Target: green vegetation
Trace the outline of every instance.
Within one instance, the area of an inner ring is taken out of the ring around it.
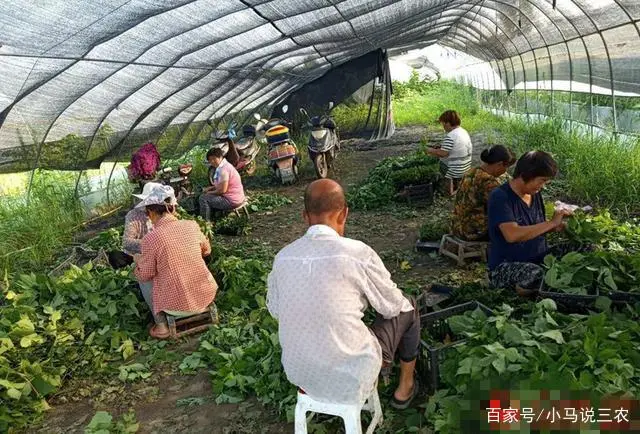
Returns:
[[[59,278],[44,275],[72,240],[73,232],[87,217],[73,194],[75,176],[37,172],[30,205],[19,198],[2,197],[0,205],[0,264],[5,270],[0,311],[0,431],[27,428],[47,407],[46,400],[59,392],[70,379],[109,376],[127,386],[152,376],[151,359],[168,354],[165,346],[156,345],[154,354],[133,358],[136,352],[149,350],[143,319],[147,312],[130,269],[117,271],[92,265],[71,268]],[[451,305],[475,299],[493,308],[509,302],[492,318],[478,312],[449,319],[449,339],[466,338],[468,343],[447,351],[441,373],[443,388],[419,408],[400,413],[387,411],[385,429],[403,432],[416,431],[426,419],[437,433],[460,432],[460,421],[471,420],[464,403],[478,402],[479,380],[504,387],[524,384],[531,388],[579,387],[602,393],[626,392],[638,396],[640,356],[636,343],[640,337],[637,311],[627,306],[624,315],[607,311],[589,316],[559,314],[549,299],[535,305],[510,293],[466,282],[447,302]],[[419,125],[440,130],[436,118],[446,108],[460,111],[466,129],[487,133],[489,143],[507,143],[519,152],[537,148],[552,152],[560,164],[563,199],[610,207],[614,216],[638,212],[637,191],[640,180],[640,145],[605,139],[592,139],[565,132],[560,121],[531,124],[498,118],[479,109],[482,96],[472,89],[449,82],[425,83],[413,77],[409,83],[395,86],[394,111],[397,126]],[[210,267],[220,285],[217,302],[222,322],[201,335],[198,350],[186,356],[179,354],[181,372],[188,375],[204,369],[209,370],[216,402],[240,402],[251,395],[291,419],[296,389],[288,382],[281,366],[276,321],[270,316],[265,304],[267,275],[275,252],[259,243],[239,245],[234,241],[233,250],[216,243]],[[555,290],[578,294],[607,294],[617,291],[640,292],[640,231],[634,222],[622,223],[604,211],[595,217],[582,216],[569,220],[567,240],[577,245],[596,245],[596,253],[576,253],[548,261],[547,284]],[[438,179],[438,161],[418,152],[408,156],[384,159],[347,195],[351,208],[369,211],[394,201],[402,187]],[[204,157],[210,127],[199,125],[188,128],[173,126],[164,134],[161,145],[182,152],[193,139],[203,144],[169,164],[194,163],[193,182],[205,185],[207,172]],[[98,412],[86,428],[86,433],[137,432],[138,425],[132,412],[116,420],[105,412]],[[246,234],[249,229],[247,219],[231,216],[211,224],[183,213],[183,217],[195,220],[209,238],[215,233]],[[270,212],[292,201],[279,194],[250,194],[250,212]],[[86,242],[86,248],[111,250],[120,248],[120,229],[114,227]],[[420,239],[438,240],[448,227],[445,215],[429,217],[420,231]],[[338,126],[343,127],[366,119],[369,107],[336,108]],[[428,343],[443,343],[442,337],[426,336]],[[484,408],[472,409],[477,420]],[[104,130],[105,147],[112,132]],[[66,137],[69,144],[79,137]]]
[[[637,312],[613,313],[607,310],[589,315],[565,315],[558,312],[554,301],[545,299],[535,305],[534,309],[519,319],[512,317],[512,309],[506,305],[493,317],[489,317],[479,310],[450,318],[447,322],[454,336],[465,338],[467,343],[445,350],[441,373],[441,389],[428,402],[425,414],[436,431],[443,434],[465,432],[479,432],[486,428],[485,405],[478,409],[478,403],[497,398],[489,396],[489,390],[572,390],[589,391],[592,405],[597,408],[596,402],[604,396],[618,396],[623,393],[638,397],[640,380],[640,353],[636,344],[640,334]],[[520,408],[541,405],[533,401],[541,399],[530,394],[521,396]]]
[[[266,282],[271,262],[275,252],[255,246],[248,250],[244,250],[242,255],[245,259],[233,255],[230,251],[218,250],[217,258],[211,266],[221,287],[220,296],[217,300],[218,309],[223,313],[222,323],[212,328],[201,337],[199,350],[186,357],[181,366],[182,372],[189,373],[203,367],[216,367],[210,371],[217,403],[243,401],[248,395],[255,395],[261,403],[274,405],[283,413],[291,410],[295,402],[295,388],[287,380],[280,362],[280,347],[278,341],[276,320],[272,318],[266,307]]]
[[[545,265],[548,269],[545,278],[546,285],[555,291],[585,295],[589,294],[602,295],[607,295],[613,292],[631,292],[640,293],[640,257],[636,255],[630,255],[624,252],[601,252],[583,253],[571,252],[559,259],[549,255],[545,260]]]
[[[617,221],[607,212],[594,216],[578,215],[569,219],[565,236],[567,241],[578,247],[586,246],[594,250],[587,253],[570,252],[561,258],[550,256],[544,259],[547,270],[544,283],[553,291],[584,295],[607,295],[617,292],[627,292],[640,293],[640,257],[638,253],[640,237],[640,227],[630,222],[623,223]]]
[[[97,412],[85,429],[85,434],[125,434],[136,433],[140,427],[136,420],[136,416],[134,411],[130,410],[129,412],[124,414],[119,420],[114,421],[112,416],[108,412],[102,411]]]
[[[81,201],[75,196],[75,185],[78,173],[65,172],[37,171],[34,177],[29,201],[22,195],[0,196],[0,270],[15,273],[46,269],[55,263],[65,251],[66,247],[73,241],[74,232],[81,228],[84,221],[89,217]],[[130,202],[129,190],[112,184],[112,208]],[[79,193],[87,192],[87,186],[81,182]]]
[[[598,137],[591,138],[565,131],[560,120],[553,120],[547,122],[528,125],[521,121],[511,121],[502,123],[499,127],[501,137],[498,141],[511,144],[519,153],[536,149],[550,152],[559,163],[560,175],[568,199],[609,208],[624,215],[631,214],[640,211],[640,204],[637,200],[640,183],[640,142],[624,142],[618,139]]]
[[[395,99],[393,112],[395,125],[399,127],[417,125],[440,127],[438,120],[439,116],[446,110],[456,110],[462,119],[462,126],[470,132],[485,130],[487,126],[501,123],[502,119],[481,109],[475,95],[475,89],[446,81],[440,81],[435,83],[425,83],[422,87],[416,86],[409,89],[402,97]]]
[[[85,217],[80,203],[74,196],[71,176],[55,175],[48,173],[38,172],[34,178],[31,201],[27,203],[22,197],[8,196],[0,197],[0,266],[3,270],[18,271],[39,270],[48,265],[52,264],[60,250],[71,242],[72,228],[80,224]]]
[[[446,218],[435,218],[426,222],[421,226],[419,236],[420,241],[440,241],[445,234],[449,233],[449,220]]]
[[[370,210],[387,205],[397,197],[397,193],[405,186],[423,184],[436,181],[439,177],[439,163],[437,159],[427,156],[421,151],[405,157],[391,157],[383,159],[371,170],[365,180],[347,192],[347,201],[352,209]]]
[[[6,277],[3,287],[4,304],[1,308],[0,329],[0,431],[6,432],[10,426],[15,429],[26,427],[42,412],[48,408],[45,398],[57,390],[67,379],[78,376],[88,376],[115,370],[114,362],[127,359],[133,355],[137,344],[144,335],[143,315],[148,310],[136,295],[137,283],[128,270],[116,271],[110,268],[94,268],[90,263],[80,268],[73,266],[63,276],[55,278],[40,274],[23,274],[10,283]]]
[[[567,229],[565,233],[569,241],[579,246],[586,245],[592,245],[603,250],[621,251],[622,250],[635,253],[640,252],[640,226],[635,222],[628,221],[624,222],[614,219],[608,211],[603,211],[596,215],[591,215],[582,213],[572,216],[567,223]]]

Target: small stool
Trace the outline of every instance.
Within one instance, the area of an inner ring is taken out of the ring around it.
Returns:
[[[200,313],[188,316],[184,316],[180,317],[169,314],[165,312],[170,333],[170,337],[173,339],[197,333],[206,330],[213,324],[218,324],[219,320],[217,308],[214,302],[209,305],[207,310]]]
[[[241,212],[245,214],[247,218],[249,218],[248,205],[248,201],[245,201],[239,206],[233,209],[232,211],[237,217],[241,217]]]
[[[442,237],[439,250],[439,254],[455,259],[459,266],[463,266],[466,259],[475,258],[479,258],[486,263],[487,259],[487,251],[489,243],[485,242],[469,241],[462,240],[450,234],[447,234]]]
[[[298,390],[297,399],[297,403],[295,409],[295,434],[307,434],[307,423],[306,412],[321,413],[341,417],[344,421],[346,434],[362,434],[361,417],[361,410],[372,412],[372,419],[371,423],[367,429],[366,434],[372,434],[377,426],[382,423],[383,415],[377,389],[377,380],[368,398],[363,403],[355,404],[340,404],[316,401],[301,390]]]

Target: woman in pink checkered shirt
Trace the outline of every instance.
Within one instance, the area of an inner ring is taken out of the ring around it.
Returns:
[[[165,313],[176,316],[186,316],[206,311],[215,298],[217,288],[217,284],[202,258],[212,253],[209,241],[201,231],[196,221],[179,220],[172,214],[171,193],[164,189],[157,189],[138,206],[145,207],[146,212],[153,224],[153,230],[145,236],[142,242],[142,254],[135,256],[136,263],[135,274],[140,281],[153,281],[151,308],[155,322],[149,333],[154,338],[163,339],[170,336]]]

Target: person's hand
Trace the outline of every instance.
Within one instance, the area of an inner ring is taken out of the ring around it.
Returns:
[[[564,230],[565,224],[563,221],[563,217],[571,216],[573,213],[567,210],[556,210],[553,216],[552,221],[554,223],[555,229],[560,231]]]

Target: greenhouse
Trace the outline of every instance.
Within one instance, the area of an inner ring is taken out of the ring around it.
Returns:
[[[0,348],[0,432],[170,433],[343,432],[391,433],[570,432],[640,432],[640,2],[633,0],[107,0],[6,1],[0,5]]]

